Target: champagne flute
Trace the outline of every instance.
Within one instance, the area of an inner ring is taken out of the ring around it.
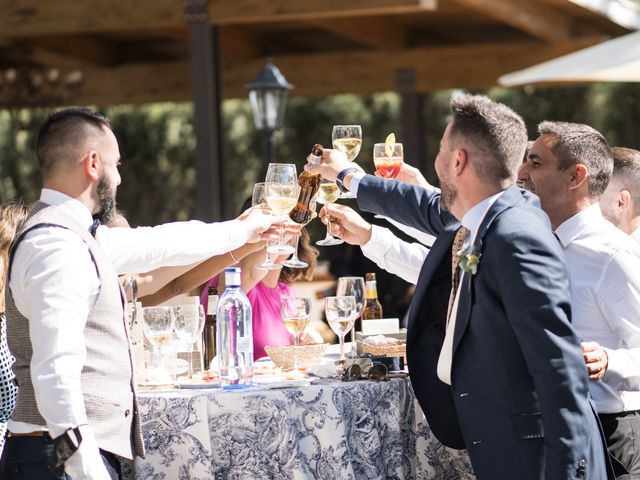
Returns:
[[[267,203],[273,212],[279,214],[288,214],[294,207],[297,201],[299,188],[296,168],[294,164],[286,164],[270,163],[268,169],[266,178],[265,195]],[[294,250],[292,246],[284,243],[284,225],[280,225],[280,240],[275,244],[267,247],[267,252],[280,255],[285,254],[292,254]]]
[[[364,296],[365,298],[365,282],[363,277],[357,277],[352,276],[348,277],[339,277],[337,287],[336,296],[340,297],[349,296],[354,296],[356,303],[356,310],[354,313],[354,324],[362,313],[365,303]],[[354,335],[355,327],[351,332],[351,341],[354,342]]]
[[[297,356],[297,352],[299,344],[299,338],[309,323],[311,308],[311,299],[302,297],[281,297],[281,316],[285,327],[294,338],[294,370],[298,370]]]
[[[317,203],[328,204],[335,202],[340,196],[340,190],[335,182],[323,179],[319,187]],[[330,215],[327,213],[327,229],[325,238],[316,242],[316,245],[326,246],[337,245],[344,243],[343,239],[333,237],[330,232]]]
[[[252,208],[269,209],[265,196],[266,188],[265,189],[266,183],[264,182],[259,182],[254,185],[252,196]],[[270,253],[267,251],[266,257],[265,261],[261,264],[256,266],[257,268],[269,270],[278,270],[282,268],[282,265],[275,263],[272,258]],[[272,242],[268,241],[268,247]]]
[[[379,175],[386,178],[396,178],[402,168],[403,160],[403,145],[399,143],[390,144],[391,148],[387,151],[385,143],[375,143],[373,153],[374,164]]]
[[[360,125],[334,125],[332,131],[332,142],[333,148],[344,153],[349,161],[354,161],[360,151],[362,143],[362,130]],[[349,192],[342,193],[341,198],[356,198]]]
[[[193,345],[201,336],[204,325],[205,316],[204,315],[204,310],[202,305],[191,305],[187,306],[174,306],[173,309],[175,317],[175,332],[179,340],[187,344],[187,350],[189,355],[187,378],[192,378],[193,374]]]
[[[149,341],[152,347],[152,356],[150,369],[154,374],[154,379],[159,382],[166,381],[170,381],[170,376],[168,372],[162,372],[163,368],[161,364],[161,349],[162,345],[168,344],[172,339],[175,322],[175,316],[172,307],[145,307],[143,310],[143,328],[145,336]]]
[[[325,297],[325,312],[327,320],[332,330],[338,335],[340,346],[341,361],[345,359],[344,350],[344,340],[345,336],[352,328],[355,320],[356,302],[355,297],[351,296],[346,296],[342,297]]]

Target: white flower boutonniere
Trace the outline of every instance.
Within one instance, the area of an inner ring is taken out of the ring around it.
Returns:
[[[470,273],[473,275],[477,274],[478,267],[482,254],[474,250],[472,246],[468,246],[468,247],[458,252],[459,258],[459,264],[461,269],[465,272]]]

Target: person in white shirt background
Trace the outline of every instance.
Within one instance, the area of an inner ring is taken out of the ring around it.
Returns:
[[[108,311],[123,315],[116,275],[146,271],[162,266],[190,264],[234,249],[244,244],[274,238],[275,223],[286,221],[286,216],[274,216],[255,209],[232,221],[208,224],[196,221],[174,223],[133,229],[98,227],[94,238],[87,234],[96,216],[106,225],[115,211],[116,191],[121,179],[117,169],[121,160],[117,141],[106,117],[87,109],[74,107],[56,112],[47,119],[38,136],[37,150],[43,181],[41,196],[24,228],[17,240],[9,270],[7,320],[9,326],[20,327],[24,317],[28,322],[28,333],[17,332],[27,338],[14,349],[9,329],[10,346],[20,368],[24,371],[22,379],[30,388],[20,385],[16,412],[31,412],[9,421],[9,433],[0,464],[0,478],[34,480],[47,478],[100,479],[119,478],[119,459],[114,454],[113,439],[89,411],[92,399],[86,392],[89,382],[107,382],[114,391],[127,392],[133,403],[122,407],[121,423],[129,426],[122,451],[143,454],[137,412],[131,359],[95,358],[95,351],[105,352],[98,335],[100,321],[110,333],[116,333],[118,351],[128,352],[128,332],[123,320],[102,317],[93,306],[105,306],[108,291]],[[113,384],[109,362],[124,362],[128,385]],[[66,440],[79,445],[71,455],[56,449]],[[64,473],[48,471],[52,460],[64,460]],[[37,424],[24,420],[30,416],[44,420]],[[47,218],[55,218],[57,222],[47,223]],[[97,364],[104,371],[94,371]],[[30,389],[34,395],[25,397]]]
[[[617,478],[626,480],[640,479],[640,245],[603,218],[598,202],[608,183],[613,170],[613,159],[605,138],[594,129],[585,125],[556,122],[542,122],[538,128],[540,135],[532,147],[527,159],[518,172],[519,180],[539,196],[543,210],[548,214],[554,231],[565,251],[571,284],[572,322],[582,340],[583,353],[590,378],[589,387],[596,404]]]
[[[612,147],[612,151],[614,162],[614,168],[612,177],[607,188],[599,201],[603,216],[638,242],[640,242],[640,151],[628,148],[618,147]]]

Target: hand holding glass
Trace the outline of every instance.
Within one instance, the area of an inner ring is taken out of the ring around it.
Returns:
[[[269,207],[266,201],[266,182],[259,182],[254,185],[252,196],[252,208],[269,209]],[[279,270],[283,266],[273,262],[271,255],[267,250],[266,258],[264,262],[256,267],[259,268],[269,270]],[[272,245],[272,241],[268,241],[268,246]]]
[[[355,320],[356,302],[354,296],[347,296],[343,297],[326,297],[325,302],[325,312],[327,320],[332,330],[339,336],[341,359],[345,360],[344,349],[344,340],[345,336],[352,328]]]
[[[360,125],[334,125],[332,131],[332,142],[333,148],[344,153],[349,161],[354,161],[360,151],[362,143],[362,130]],[[340,195],[340,198],[356,198],[349,192],[345,192]]]
[[[317,202],[323,204],[329,204],[334,202],[340,197],[340,191],[336,183],[323,179],[320,185],[318,193]],[[331,229],[330,224],[330,216],[327,211],[327,229],[325,238],[316,242],[316,245],[326,246],[337,245],[344,243],[343,239],[333,237],[330,232]]]
[[[297,351],[299,344],[299,338],[309,323],[311,308],[311,302],[310,298],[296,297],[281,297],[281,317],[286,328],[294,339],[294,370],[298,369],[297,358]]]
[[[297,174],[295,164],[284,164],[270,163],[267,172],[265,189],[266,201],[268,205],[275,214],[288,214],[294,207],[297,201],[299,187],[297,181]],[[291,254],[294,250],[292,246],[284,243],[283,235],[285,226],[281,225],[280,230],[280,238],[277,244],[268,247],[268,252],[276,254]]]

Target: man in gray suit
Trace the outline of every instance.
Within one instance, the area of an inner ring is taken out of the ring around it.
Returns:
[[[443,135],[435,164],[442,194],[356,172],[341,154],[326,150],[320,166],[306,166],[356,194],[359,206],[438,236],[420,272],[409,315],[407,354],[413,387],[435,436],[447,446],[467,449],[479,480],[528,480],[586,478],[597,480],[612,478],[596,416],[588,397],[587,375],[578,340],[570,322],[569,284],[562,251],[535,197],[513,186],[516,170],[523,159],[527,138],[523,120],[507,107],[480,96],[463,96],[452,101],[452,118]]]
[[[148,271],[159,266],[189,264],[232,250],[247,242],[256,242],[271,231],[271,223],[287,218],[267,215],[256,210],[239,219],[221,223],[183,222],[134,229],[98,227],[95,217],[108,224],[115,210],[116,189],[121,180],[118,169],[121,159],[117,141],[106,118],[87,109],[69,108],[52,114],[39,131],[37,151],[44,183],[40,199],[33,207],[14,243],[9,264],[6,313],[10,349],[16,358],[14,369],[19,387],[17,406],[8,425],[9,433],[0,464],[0,477],[4,480],[77,479],[107,480],[119,477],[120,460],[144,455],[128,329],[123,310],[124,299],[116,274]]]

